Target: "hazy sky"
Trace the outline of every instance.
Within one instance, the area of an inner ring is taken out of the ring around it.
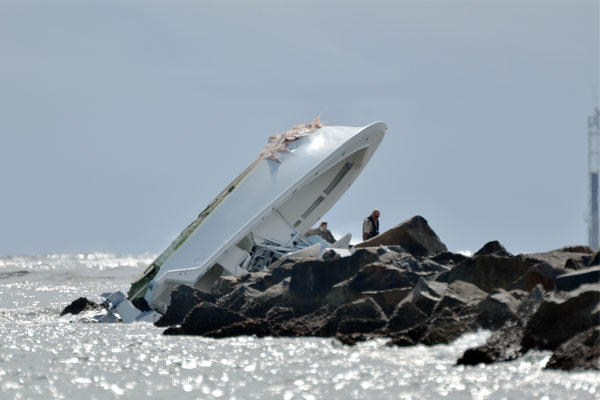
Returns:
[[[235,176],[254,160],[270,136],[319,115],[329,125],[363,125],[382,120],[389,126],[385,139],[364,172],[326,217],[334,233],[359,235],[363,218],[379,207],[383,231],[415,215],[422,215],[452,251],[477,250],[489,240],[498,240],[514,253],[547,250],[573,244],[587,244],[587,116],[592,113],[599,84],[600,13],[598,2],[514,2],[262,3],[137,2],[133,3],[0,3],[0,256],[28,254],[102,252],[129,254],[161,252]]]

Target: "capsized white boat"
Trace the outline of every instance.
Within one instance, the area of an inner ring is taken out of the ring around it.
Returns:
[[[119,292],[105,294],[108,313],[99,319],[103,321],[117,320],[116,314],[125,322],[140,320],[156,321],[169,305],[171,292],[176,286],[186,284],[207,292],[215,280],[223,275],[235,275],[262,269],[281,257],[293,253],[314,253],[315,245],[303,236],[338,200],[359,175],[382,140],[387,127],[383,122],[376,122],[364,127],[324,126],[316,119],[312,123],[295,126],[292,130],[270,137],[268,144],[257,160],[228,185],[145,271],[141,277],[132,284],[127,296]],[[151,311],[141,312],[130,301],[139,298],[145,299]],[[347,252],[350,237],[347,235],[331,247]]]

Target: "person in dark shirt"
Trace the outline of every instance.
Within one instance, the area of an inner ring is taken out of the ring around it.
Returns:
[[[378,235],[379,233],[379,223],[380,211],[376,209],[372,213],[371,215],[366,218],[363,222],[363,242]]]

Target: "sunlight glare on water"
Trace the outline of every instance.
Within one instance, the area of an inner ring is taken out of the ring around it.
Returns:
[[[122,324],[84,323],[80,317],[58,317],[61,310],[75,298],[84,296],[98,302],[100,293],[115,290],[127,290],[132,279],[153,260],[150,255],[119,257],[107,254],[16,257],[0,259],[0,399],[144,399],[148,398],[189,399],[331,399],[397,398],[402,399],[597,399],[600,382],[597,372],[570,373],[542,370],[550,353],[533,352],[514,362],[468,367],[453,365],[465,350],[484,342],[489,333],[483,332],[465,335],[451,345],[405,347],[388,347],[385,340],[376,340],[349,347],[333,339],[315,338],[264,338],[242,337],[218,340],[200,337],[162,336],[163,329],[146,323]]]

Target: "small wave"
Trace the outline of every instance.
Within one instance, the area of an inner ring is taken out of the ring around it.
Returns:
[[[8,279],[16,277],[20,277],[26,275],[30,273],[30,271],[22,270],[18,270],[20,271],[2,272],[0,272],[0,280]]]

